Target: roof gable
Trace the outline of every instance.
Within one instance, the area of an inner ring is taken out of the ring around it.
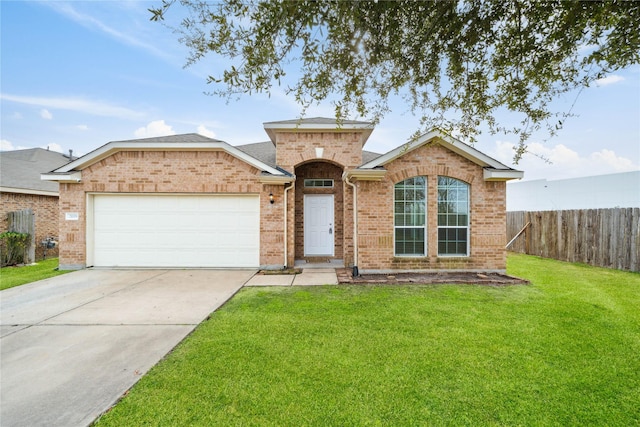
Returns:
[[[285,175],[282,171],[222,141],[210,138],[197,134],[182,134],[167,136],[133,140],[115,141],[110,142],[87,154],[59,168],[48,174],[43,174],[40,179],[64,182],[78,182],[81,178],[81,171],[91,165],[120,151],[223,151],[255,167],[259,170],[272,175],[281,176]]]
[[[235,146],[240,150],[273,167],[277,167],[276,162],[276,149],[274,145],[271,141]],[[362,150],[362,157],[363,161],[368,162],[380,156],[380,153],[371,152],[366,150]]]
[[[433,143],[438,144],[467,159],[485,169],[485,180],[503,180],[518,179],[523,177],[523,172],[509,167],[487,155],[457,139],[450,136],[436,129],[424,134],[412,141],[386,153],[364,164],[357,169],[363,170],[379,168],[412,151],[422,146]]]

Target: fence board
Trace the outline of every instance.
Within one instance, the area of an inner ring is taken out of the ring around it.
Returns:
[[[8,231],[23,233],[28,233],[31,237],[29,246],[26,249],[26,256],[25,263],[33,263],[35,259],[35,219],[33,211],[29,208],[24,210],[16,211],[8,213]]]
[[[508,248],[512,251],[572,262],[580,262],[598,266],[640,272],[640,208],[614,208],[607,209],[566,210],[558,211],[507,212],[507,239],[509,240],[518,233],[527,222],[532,223],[519,238]]]

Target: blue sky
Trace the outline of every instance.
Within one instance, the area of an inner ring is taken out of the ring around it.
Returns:
[[[1,150],[39,147],[84,154],[110,141],[180,133],[196,132],[238,145],[269,140],[262,126],[263,122],[297,118],[302,111],[292,98],[277,90],[269,96],[263,95],[244,96],[232,102],[203,94],[212,89],[205,81],[207,74],[223,66],[211,59],[188,68],[183,68],[188,53],[170,30],[161,24],[150,22],[148,8],[157,5],[160,1],[0,1],[1,30],[0,123]],[[558,179],[620,172],[640,169],[640,65],[614,73],[598,84],[582,91],[576,100],[577,93],[568,94],[556,103],[558,108],[565,111],[575,102],[572,112],[579,116],[567,120],[565,127],[557,136],[545,141],[532,137],[529,149],[552,160],[551,165],[529,154],[515,167],[525,171],[525,179]],[[405,142],[418,127],[419,122],[399,99],[392,103],[392,110],[375,129],[365,149],[384,153]],[[510,165],[515,136],[480,135],[476,148]],[[328,104],[310,108],[306,117],[333,116],[333,108]]]

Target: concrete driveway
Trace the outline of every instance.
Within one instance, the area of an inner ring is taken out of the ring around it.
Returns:
[[[241,270],[83,270],[0,292],[0,426],[86,426],[107,409],[144,374],[210,314],[238,291],[256,271]]]

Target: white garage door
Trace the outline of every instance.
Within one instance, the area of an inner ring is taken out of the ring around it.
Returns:
[[[157,267],[259,267],[259,197],[255,195],[208,195],[204,196],[188,195],[94,195],[93,200],[93,266]]]

